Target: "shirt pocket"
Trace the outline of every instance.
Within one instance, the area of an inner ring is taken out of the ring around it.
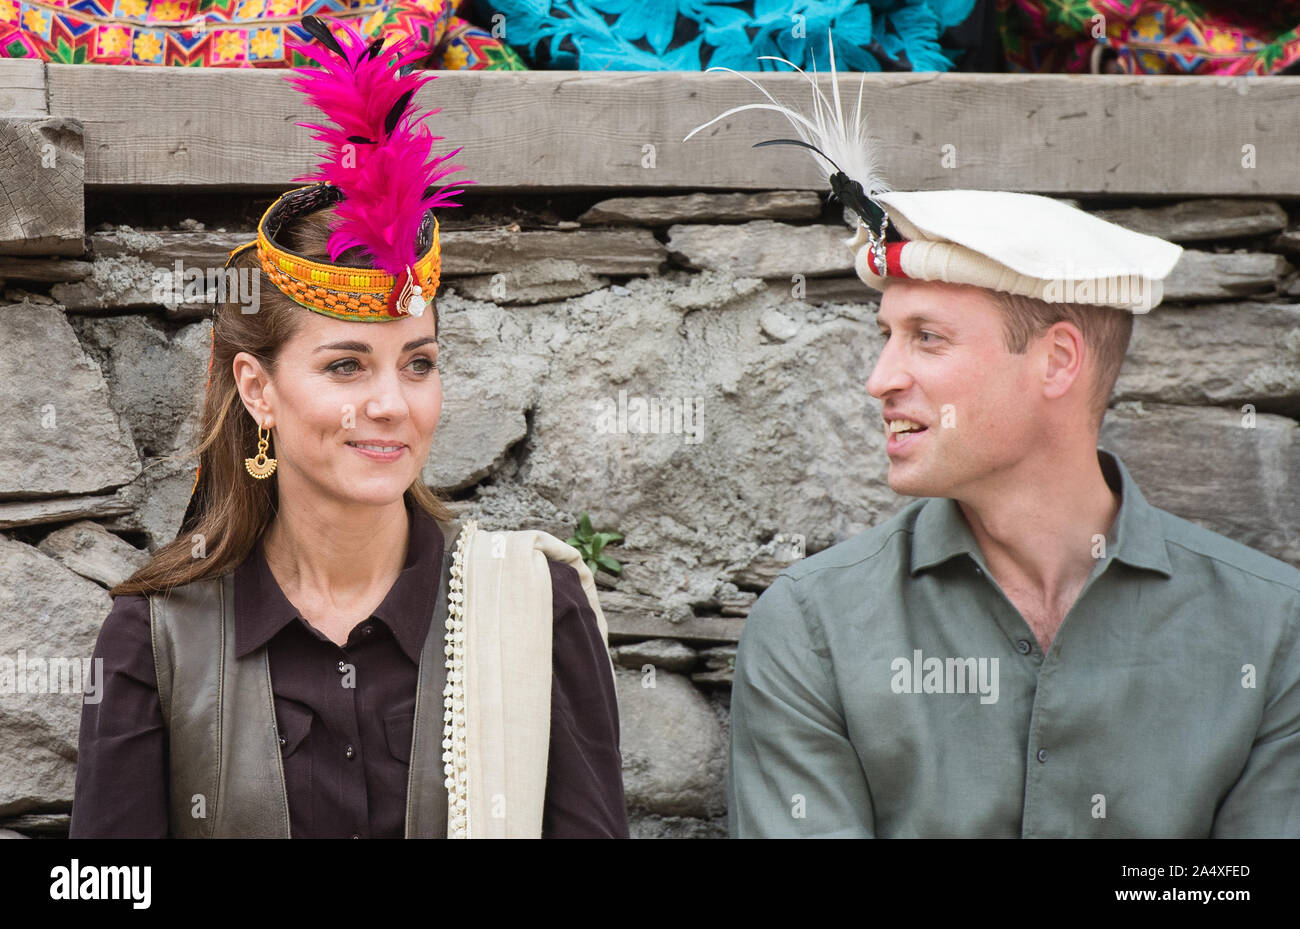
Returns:
[[[400,713],[385,717],[384,724],[387,744],[391,755],[406,764],[410,763],[413,732],[413,716],[408,713]]]
[[[301,746],[310,733],[314,715],[310,708],[296,702],[282,701],[277,703],[277,726],[281,751],[284,758],[293,755]]]

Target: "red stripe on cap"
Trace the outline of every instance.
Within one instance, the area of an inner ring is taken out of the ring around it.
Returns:
[[[891,243],[886,243],[886,265],[890,276],[901,277],[907,277],[902,268],[901,263],[901,256],[903,248],[907,243],[906,241]]]
[[[868,246],[868,263],[870,271],[877,276],[902,277],[909,277],[903,270],[901,264],[901,255],[903,247],[908,244],[908,240],[886,243],[886,265],[887,275],[881,275],[876,266],[874,251]]]

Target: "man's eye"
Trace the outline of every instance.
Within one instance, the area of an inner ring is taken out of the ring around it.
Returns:
[[[919,334],[919,338],[923,341],[927,336],[936,341],[939,337],[933,333],[928,331],[922,330]]]

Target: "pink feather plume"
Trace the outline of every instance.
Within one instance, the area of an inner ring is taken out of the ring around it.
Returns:
[[[417,260],[416,235],[425,213],[431,208],[462,206],[451,199],[468,180],[450,182],[425,195],[441,178],[466,166],[443,164],[462,150],[431,158],[433,142],[444,138],[432,136],[424,121],[441,107],[415,117],[410,104],[418,90],[437,75],[401,74],[399,68],[426,53],[412,48],[415,39],[409,36],[371,55],[366,40],[346,24],[335,23],[343,32],[331,31],[345,54],[341,56],[323,45],[289,42],[287,46],[321,65],[296,67],[288,78],[332,124],[296,123],[316,131],[313,138],[328,145],[314,173],[296,178],[294,182],[323,181],[340,188],[346,197],[335,207],[335,223],[327,246],[331,262],[349,248],[360,245],[370,252],[376,266],[396,276]],[[400,117],[389,133],[385,121],[402,98],[407,97]]]

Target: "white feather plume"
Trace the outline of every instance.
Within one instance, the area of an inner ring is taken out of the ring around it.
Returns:
[[[851,125],[845,120],[842,108],[832,40],[830,44],[830,53],[833,105],[817,85],[815,55],[812,76],[790,61],[776,56],[760,56],[758,60],[775,60],[789,65],[809,80],[813,89],[812,119],[780,103],[762,87],[744,74],[722,66],[709,67],[708,71],[730,71],[754,85],[771,103],[754,103],[731,108],[691,131],[682,141],[686,141],[701,130],[726,117],[745,110],[766,109],[781,113],[791,122],[802,141],[817,147],[826,157],[805,148],[815,160],[827,181],[838,170],[860,184],[868,196],[891,189],[879,170],[874,148],[875,141],[869,136],[862,114],[862,100],[866,74],[860,81],[857,105]]]

